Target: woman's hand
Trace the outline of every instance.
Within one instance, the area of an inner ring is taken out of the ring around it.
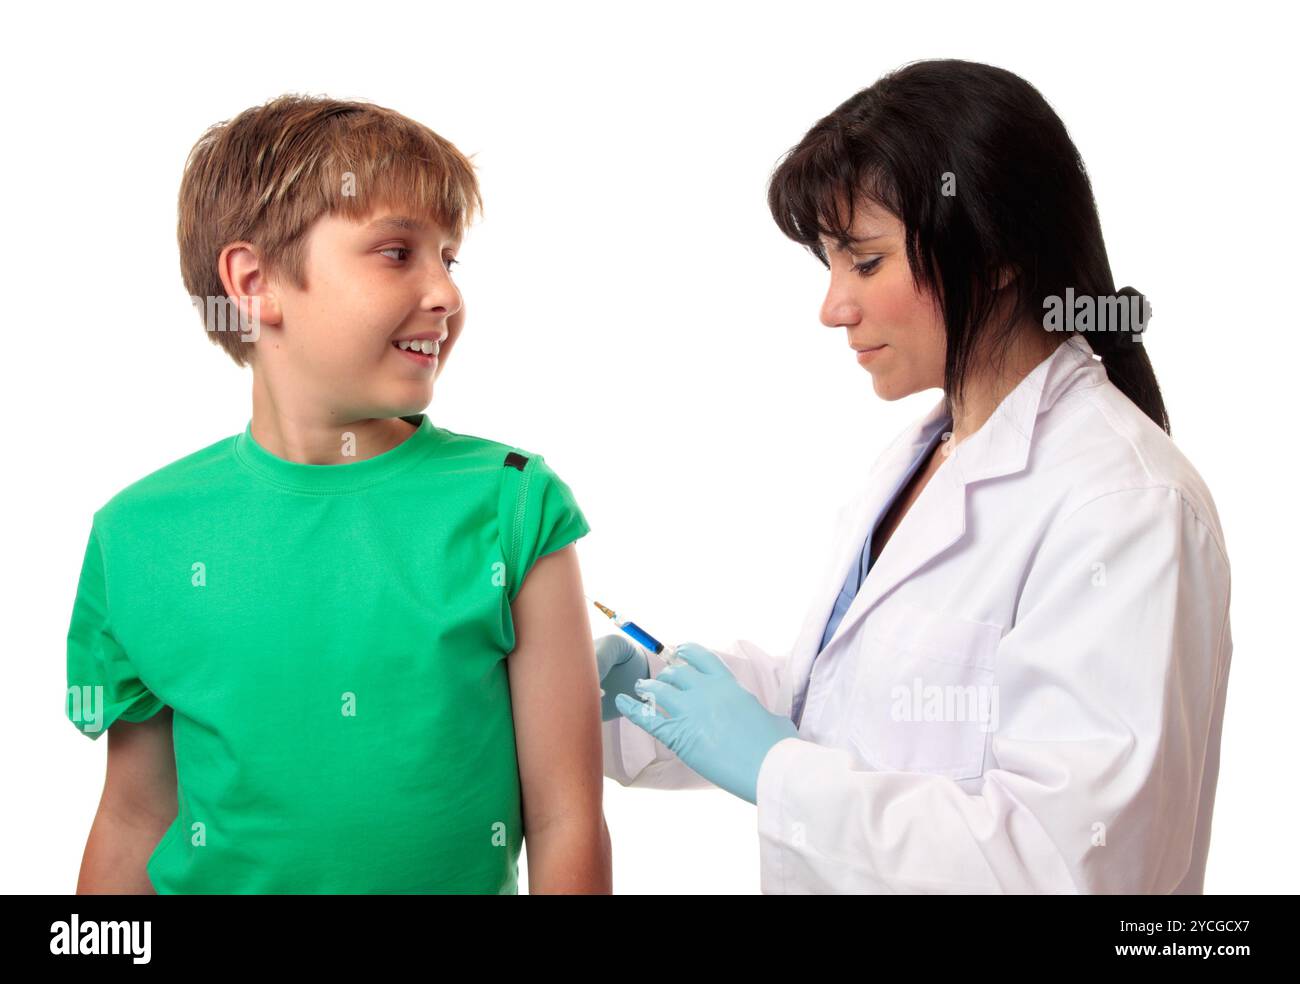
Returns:
[[[621,715],[614,701],[619,694],[632,695],[636,681],[650,676],[648,660],[644,652],[623,635],[614,633],[596,640],[595,646],[602,697],[602,722],[618,719]]]
[[[752,694],[741,686],[716,653],[693,643],[682,643],[675,651],[687,664],[667,667],[652,680],[636,680],[635,691],[651,698],[644,704],[623,693],[615,697],[616,707],[625,717],[663,743],[694,771],[726,790],[756,805],[758,773],[769,750],[782,739],[799,736],[791,719],[769,712]]]

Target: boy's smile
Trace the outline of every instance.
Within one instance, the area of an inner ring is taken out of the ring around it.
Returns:
[[[393,342],[394,347],[421,365],[431,368],[438,364],[441,342],[446,336],[442,334],[430,336],[426,334],[403,339]]]

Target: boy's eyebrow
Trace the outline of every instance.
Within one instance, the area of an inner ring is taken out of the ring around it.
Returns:
[[[426,223],[418,219],[406,216],[392,215],[382,217],[373,221],[366,226],[366,230],[374,230],[391,229],[402,231],[423,232],[428,228]],[[461,241],[457,238],[456,242]]]

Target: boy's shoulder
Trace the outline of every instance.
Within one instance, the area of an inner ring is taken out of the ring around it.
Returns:
[[[478,462],[488,468],[514,467],[521,471],[527,468],[531,469],[548,468],[541,454],[513,444],[476,435],[461,433],[442,427],[435,427],[442,435],[440,451],[436,458],[440,462],[455,460],[459,464]]]
[[[520,516],[541,510],[562,508],[562,504],[571,503],[576,509],[576,500],[572,489],[541,454],[525,447],[475,435],[437,428],[441,435],[441,442],[436,453],[430,457],[431,465],[444,473],[452,472],[471,489],[470,498],[494,499],[498,508]]]
[[[150,515],[153,507],[183,497],[191,496],[197,490],[211,489],[218,474],[229,470],[233,445],[237,437],[233,435],[217,441],[160,467],[127,485],[116,493],[95,512],[95,522],[100,525],[130,516]]]

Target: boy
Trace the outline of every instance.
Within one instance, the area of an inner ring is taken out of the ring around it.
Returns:
[[[422,410],[462,328],[466,312],[450,271],[480,195],[471,163],[442,137],[397,113],[368,103],[286,95],[209,129],[191,151],[180,190],[178,233],[183,279],[215,343],[253,374],[253,414],[244,431],[153,472],[115,495],[94,517],[68,636],[68,717],[90,738],[109,731],[107,780],[83,859],[78,891],[185,893],[515,893],[520,840],[526,835],[531,891],[611,891],[610,846],[603,818],[599,688],[574,541],[590,530],[568,487],[537,454],[436,427]]]

